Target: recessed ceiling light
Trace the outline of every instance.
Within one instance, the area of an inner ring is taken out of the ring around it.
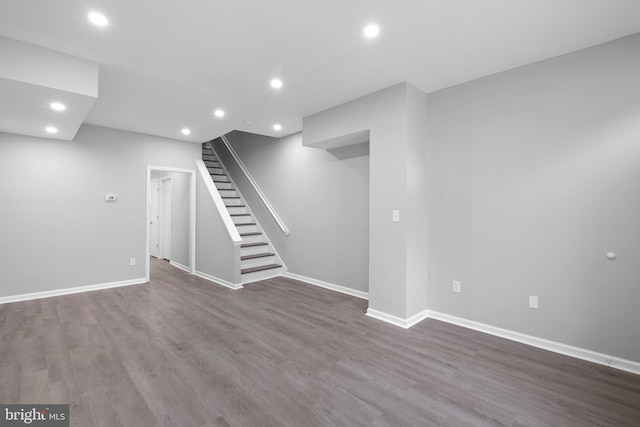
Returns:
[[[247,126],[253,126],[254,124],[254,122],[252,121],[245,120],[244,122],[243,120],[243,124]]]
[[[283,127],[279,124],[274,124],[273,129],[276,131],[280,131],[282,128]]]
[[[220,118],[224,117],[225,113],[223,110],[219,109],[218,109],[214,111],[214,115],[219,118]]]
[[[186,128],[183,128],[181,131],[183,135],[190,135],[191,133],[190,129]]]
[[[380,29],[378,25],[374,24],[370,24],[365,27],[363,33],[364,31],[364,35],[368,38],[374,38],[378,36]]]
[[[58,132],[58,129],[52,126],[49,126],[45,128],[45,130],[47,133],[54,134]]]
[[[50,104],[50,108],[57,111],[62,111],[66,110],[66,106],[63,104],[59,102],[53,102]]]
[[[108,19],[102,14],[98,12],[90,12],[88,15],[88,19],[95,25],[100,27],[104,27],[108,25]]]
[[[282,87],[283,83],[280,79],[275,78],[273,79],[272,79],[270,83],[271,87],[275,88],[277,89]]]

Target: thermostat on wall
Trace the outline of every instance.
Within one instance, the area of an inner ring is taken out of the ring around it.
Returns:
[[[105,197],[105,201],[110,202],[115,202],[117,199],[116,195],[106,195]]]

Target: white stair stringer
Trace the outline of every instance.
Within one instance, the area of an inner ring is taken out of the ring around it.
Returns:
[[[237,188],[226,169],[213,149],[210,143],[203,143],[202,158],[210,173],[216,187],[225,204],[238,232],[242,238],[242,242],[240,251],[241,284],[243,284],[280,276],[286,273],[287,269],[278,253]]]

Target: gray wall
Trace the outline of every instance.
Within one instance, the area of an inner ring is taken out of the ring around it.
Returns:
[[[200,145],[89,125],[83,125],[73,142],[26,137],[0,133],[0,168],[3,178],[0,182],[0,297],[67,288],[145,278],[146,188],[146,168],[148,164],[193,169],[195,159],[200,156]],[[105,194],[117,194],[117,203],[105,203]],[[128,266],[131,257],[137,258],[137,266]]]
[[[640,34],[610,43],[488,77],[430,94],[428,98],[429,147],[429,309],[532,335],[633,360],[640,361],[640,310],[636,307],[640,299],[640,54]],[[540,310],[528,309],[528,295],[539,295]],[[462,294],[451,293],[451,280],[462,280]],[[614,262],[604,258],[609,250],[619,255]]]
[[[286,237],[267,213],[227,157],[223,157],[224,166],[229,165],[231,174],[283,259],[290,272],[361,291],[368,292],[368,245],[369,159],[368,144],[326,151],[302,146],[300,134],[278,139],[239,132],[233,132],[227,136],[231,144],[260,187],[290,230],[290,235]],[[218,149],[222,157],[224,152]]]
[[[407,317],[414,315],[425,309],[428,296],[427,278],[428,274],[428,245],[428,220],[429,216],[427,192],[429,185],[427,164],[428,156],[428,137],[427,100],[426,94],[412,85],[407,85],[407,154],[405,175],[406,183],[406,198],[407,208],[403,218],[407,223],[407,262],[406,309]]]
[[[405,320],[426,310],[426,289],[427,285],[426,258],[427,229],[426,222],[426,194],[419,194],[420,189],[425,188],[425,167],[427,162],[426,117],[426,94],[408,83],[401,83],[313,115],[304,118],[303,143],[310,146],[320,146],[355,132],[370,130],[370,182],[369,219],[370,223],[369,246],[369,310]],[[392,222],[392,210],[400,210],[400,222]]]
[[[189,244],[190,240],[189,213],[190,206],[189,202],[190,190],[190,175],[186,173],[176,172],[171,172],[152,170],[151,175],[151,179],[171,178],[172,186],[171,221],[171,261],[180,264],[185,267],[190,267]]]

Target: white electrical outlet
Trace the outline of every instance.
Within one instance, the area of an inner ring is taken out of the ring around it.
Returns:
[[[529,296],[529,308],[533,309],[537,309],[539,308],[538,301],[538,296]]]
[[[130,258],[130,266],[135,266],[136,264],[136,258]]]
[[[453,282],[452,280],[452,291],[455,293],[461,293],[461,282],[459,281],[454,280]]]

